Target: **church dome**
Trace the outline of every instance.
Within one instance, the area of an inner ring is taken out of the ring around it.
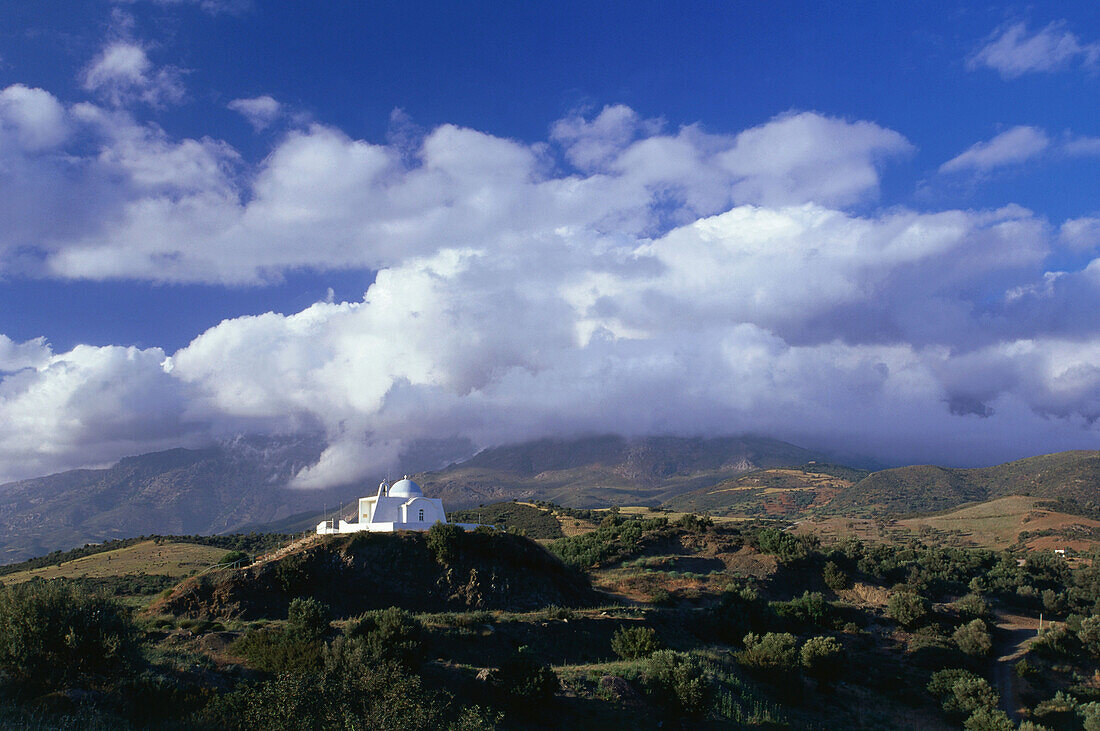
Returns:
[[[389,490],[388,495],[392,497],[405,497],[407,498],[423,496],[423,492],[418,484],[406,477],[398,481],[391,486]]]

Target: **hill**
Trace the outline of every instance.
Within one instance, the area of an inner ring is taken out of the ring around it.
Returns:
[[[1100,547],[1100,521],[1065,513],[1057,510],[1059,503],[1027,496],[1010,496],[964,507],[941,514],[904,519],[898,524],[914,530],[926,529],[938,534],[953,534],[972,545],[998,550],[1015,546],[1048,551],[1054,548],[1070,548],[1080,553],[1087,553]]]
[[[658,505],[674,496],[714,484],[755,469],[799,465],[822,457],[817,453],[781,441],[751,436],[710,438],[655,437],[634,438],[607,435],[566,440],[547,439],[485,450],[468,460],[439,471],[419,474],[416,478],[428,494],[442,498],[448,507],[461,508],[513,499],[551,501],[567,507],[604,507],[612,505]]]
[[[330,606],[335,616],[353,616],[367,610],[398,606],[415,611],[441,611],[453,609],[533,609],[551,605],[584,607],[597,599],[584,575],[563,565],[557,558],[529,539],[508,533],[434,529],[430,533],[361,534],[307,538],[294,549],[245,569],[187,579],[166,598],[153,605],[150,611],[203,618],[240,618],[285,617],[290,600],[297,597],[315,597]]]
[[[362,491],[360,487],[349,487],[327,491],[300,491],[284,487],[291,476],[318,457],[322,445],[312,440],[240,439],[204,449],[176,449],[125,458],[109,468],[78,470],[0,485],[0,563],[10,563],[58,549],[144,534],[211,534],[231,531],[249,523],[270,522],[315,508],[324,500],[335,506]]]
[[[808,509],[828,504],[834,497],[866,477],[867,471],[823,463],[811,463],[798,467],[756,470],[722,482],[677,496],[664,503],[663,509],[681,512],[703,512],[718,516],[798,516]]]
[[[931,466],[911,466],[875,472],[839,494],[827,505],[828,512],[853,515],[874,513],[899,514],[942,511],[965,504],[1014,495],[1020,495],[1064,501],[1063,510],[1089,514],[1100,510],[1100,451],[1071,451],[1027,458],[991,467],[967,469],[956,469]]]

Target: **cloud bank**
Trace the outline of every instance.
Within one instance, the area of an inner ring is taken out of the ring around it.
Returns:
[[[884,165],[913,153],[904,135],[874,123],[792,112],[739,132],[720,135],[693,124],[675,129],[618,105],[556,121],[545,142],[526,143],[446,124],[397,145],[361,141],[323,123],[294,127],[277,139],[263,162],[249,166],[225,141],[176,138],[112,105],[65,104],[44,90],[15,86],[0,92],[0,191],[0,272],[49,277],[256,285],[296,268],[376,270],[375,282],[356,302],[319,302],[299,312],[232,318],[200,334],[180,351],[86,346],[55,354],[42,341],[0,342],[0,478],[11,479],[240,432],[288,433],[321,429],[330,444],[319,462],[297,476],[299,487],[317,487],[376,474],[416,439],[465,436],[480,447],[542,436],[591,432],[704,434],[753,432],[886,461],[986,462],[1042,451],[1095,445],[1100,402],[1100,321],[1086,313],[1100,311],[1100,260],[1073,272],[1048,272],[1043,264],[1058,246],[1087,250],[1091,218],[1056,226],[1015,205],[990,211],[874,209]],[[977,167],[1004,159],[993,142],[965,153]]]
[[[1029,33],[1025,23],[1019,22],[1000,28],[987,40],[986,44],[968,59],[967,66],[972,70],[983,67],[995,70],[1005,79],[1014,79],[1028,73],[1053,72],[1077,64],[1089,69],[1095,69],[1100,61],[1100,42],[1082,42],[1078,36],[1065,28],[1065,22],[1054,22],[1034,33]]]

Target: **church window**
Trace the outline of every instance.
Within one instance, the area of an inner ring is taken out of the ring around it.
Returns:
[[[424,520],[424,510],[420,508],[419,512],[419,516],[418,520],[421,522],[425,521]]]

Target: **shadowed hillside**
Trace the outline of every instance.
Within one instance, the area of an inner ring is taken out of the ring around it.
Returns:
[[[205,618],[252,618],[285,616],[290,601],[297,597],[314,597],[329,605],[336,616],[351,616],[372,609],[398,606],[415,611],[441,611],[451,609],[532,609],[554,604],[561,606],[580,606],[592,603],[596,597],[584,575],[569,568],[537,544],[523,537],[501,532],[469,532],[439,526],[428,533],[360,534],[309,539],[302,547],[276,559],[226,574],[209,575],[185,581],[168,597],[152,607],[154,611]]]

